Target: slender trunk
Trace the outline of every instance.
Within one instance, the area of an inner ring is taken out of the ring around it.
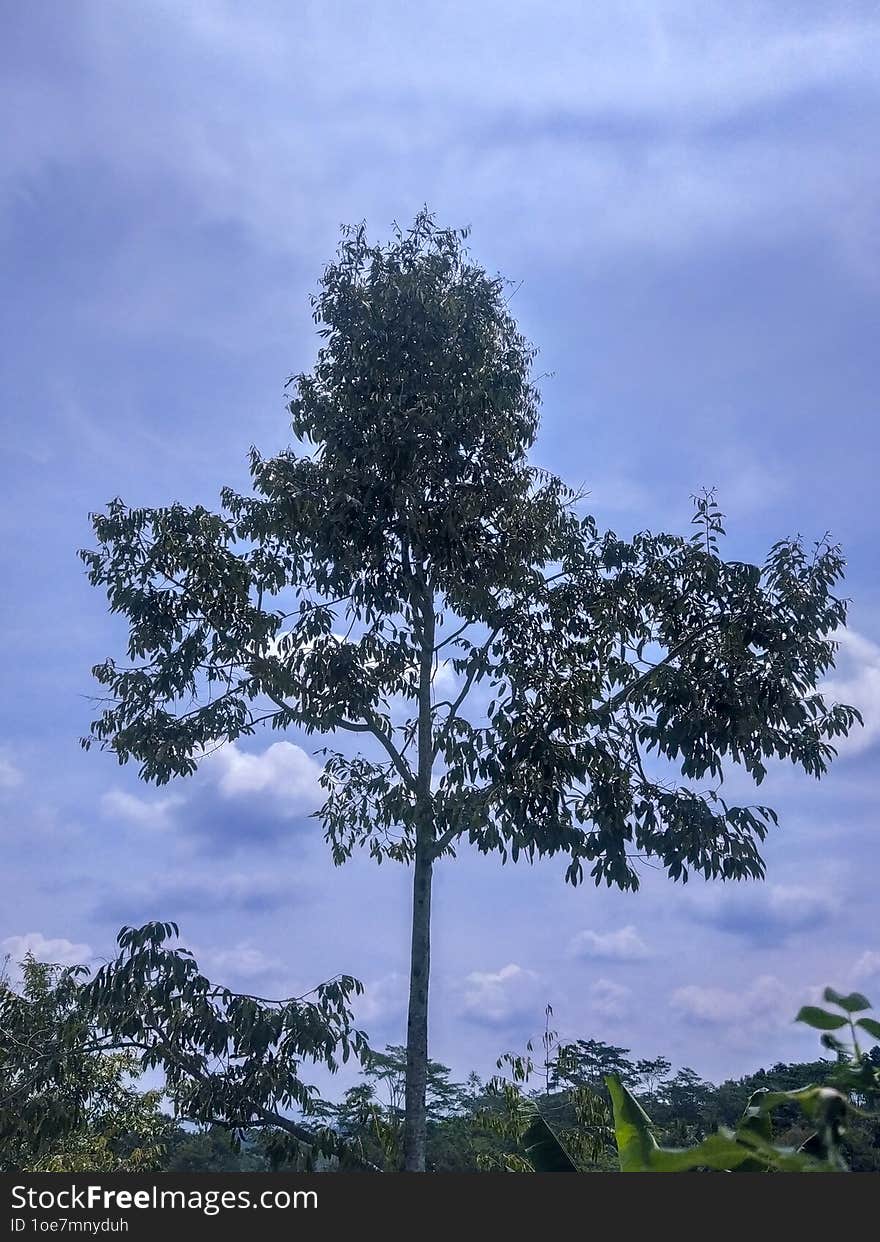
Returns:
[[[414,870],[410,986],[408,1017],[405,1115],[404,1134],[404,1172],[424,1172],[426,1141],[426,1099],[428,1048],[428,1001],[430,962],[430,926],[431,892],[433,860],[428,850],[417,847]]]
[[[428,1001],[430,966],[431,894],[435,829],[432,804],[431,781],[433,766],[432,681],[434,654],[435,624],[432,596],[425,587],[421,593],[421,647],[419,675],[418,760],[416,800],[416,831],[413,888],[410,987],[408,1015],[403,1167],[405,1172],[424,1172],[426,1160],[426,1100],[428,1053]]]

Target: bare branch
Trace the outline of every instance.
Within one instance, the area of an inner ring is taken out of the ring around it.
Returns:
[[[335,719],[332,726],[351,732],[369,733],[379,741],[389,756],[395,768],[406,786],[414,791],[416,782],[413,773],[389,736],[376,719],[372,719],[362,722]],[[282,697],[267,689],[266,694],[286,713],[296,714],[296,709],[285,702]]]
[[[451,634],[439,643],[435,645],[434,650],[435,654],[441,650],[445,645],[452,642],[462,634],[467,629],[475,623],[471,621],[467,621]]]

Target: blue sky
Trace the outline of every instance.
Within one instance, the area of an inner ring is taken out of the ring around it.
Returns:
[[[821,786],[790,770],[773,770],[761,793],[781,813],[760,887],[676,886],[649,871],[637,896],[564,887],[561,865],[507,867],[465,854],[438,869],[431,1050],[463,1076],[540,1031],[548,1000],[563,1035],[603,1038],[716,1077],[815,1050],[790,1018],[821,984],[857,985],[880,999],[876,826],[880,732],[880,594],[877,579],[877,318],[880,311],[880,170],[875,149],[880,89],[880,18],[873,3],[423,4],[152,2],[3,3],[0,245],[4,275],[0,367],[4,428],[0,624],[4,651],[0,767],[3,875],[0,944],[66,960],[100,959],[122,923],[173,917],[212,975],[251,991],[296,993],[343,969],[368,984],[360,1016],[375,1043],[403,1041],[409,895],[406,870],[357,860],[335,871],[310,811],[319,804],[311,742],[265,735],[219,755],[194,778],[157,791],[76,741],[91,719],[91,665],[122,648],[123,633],[74,555],[91,537],[86,515],[120,493],[129,504],[216,503],[220,485],[245,486],[248,446],[272,453],[287,441],[282,382],[311,362],[317,344],[307,299],[344,223],[365,218],[374,237],[428,203],[444,224],[471,224],[474,254],[520,284],[511,306],[539,349],[545,417],[533,458],[588,491],[597,520],[620,531],[687,527],[693,491],[717,485],[732,557],[759,559],[779,536],[830,532],[846,546],[851,619],[833,689],[867,718]]]

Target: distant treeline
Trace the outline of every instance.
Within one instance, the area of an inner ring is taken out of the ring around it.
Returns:
[[[633,1090],[655,1124],[658,1141],[665,1146],[688,1147],[724,1127],[735,1128],[755,1091],[793,1091],[826,1081],[835,1062],[825,1059],[808,1062],[778,1063],[745,1076],[713,1084],[686,1067],[673,1073],[666,1057],[632,1060],[627,1050],[595,1040],[583,1040],[567,1046],[568,1064],[561,1068],[557,1059],[535,1069],[542,1087],[524,1094],[560,1132],[576,1132],[580,1123],[574,1095],[586,1086],[607,1102],[604,1075],[614,1073]],[[503,1166],[518,1146],[503,1124],[504,1095],[498,1082],[484,1083],[473,1073],[464,1084],[452,1083],[448,1068],[432,1062],[429,1092],[428,1170],[436,1172],[478,1172]],[[350,1089],[339,1105],[328,1107],[328,1118],[348,1141],[344,1158],[323,1165],[328,1172],[337,1167],[367,1171],[385,1169],[394,1161],[394,1128],[402,1115],[398,1102],[403,1080],[403,1048],[389,1047],[364,1073],[362,1083]],[[290,1166],[275,1162],[265,1135],[253,1131],[237,1144],[227,1131],[216,1127],[195,1131],[176,1128],[170,1133],[162,1169],[175,1172],[271,1171]],[[880,1171],[880,1117],[852,1116],[843,1143],[844,1155],[853,1172]],[[797,1148],[809,1138],[810,1126],[792,1104],[776,1112],[776,1140]],[[584,1163],[598,1171],[617,1171],[618,1161],[613,1132],[599,1123],[592,1157]],[[880,1069],[880,1045],[869,1056]]]

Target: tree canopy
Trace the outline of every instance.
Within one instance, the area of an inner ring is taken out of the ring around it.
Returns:
[[[505,859],[562,856],[568,881],[638,887],[638,859],[656,859],[672,878],[762,876],[761,844],[775,816],[770,807],[732,804],[720,794],[726,765],[739,764],[760,784],[770,759],[787,759],[819,777],[858,715],[852,707],[825,703],[817,684],[833,663],[836,631],[846,622],[846,602],[834,593],[845,566],[840,548],[824,539],[807,548],[799,538],[777,541],[761,566],[721,558],[722,517],[711,494],[698,497],[691,535],[639,533],[627,541],[599,528],[575,491],[531,461],[540,401],[530,373],[534,354],[510,315],[503,282],[470,258],[461,232],[439,228],[424,211],[386,245],[369,243],[363,226],[347,230],[312,303],[321,342],[314,368],[289,380],[293,446],[268,459],[251,449],[252,494],[223,489],[219,513],[200,506],[128,507],[118,498],[92,519],[98,547],[82,553],[91,581],[129,625],[128,662],[107,659],[93,670],[106,699],[83,745],[100,744],[159,784],[193,772],[207,749],[270,728],[359,738],[363,747],[327,750],[321,820],[336,863],[363,846],[375,857],[413,863],[413,933],[409,1022],[408,1169],[423,1165],[432,865],[464,842]],[[448,696],[435,690],[441,666],[454,682]]]
[[[174,924],[149,924],[120,931],[118,955],[92,974],[86,966],[58,967],[25,960],[22,985],[0,984],[0,1148],[37,1168],[62,1158],[66,1169],[81,1149],[84,1168],[150,1167],[168,1123],[159,1114],[160,1098],[184,1121],[220,1126],[234,1135],[250,1130],[269,1130],[279,1150],[308,1155],[332,1140],[320,1124],[317,1092],[302,1076],[303,1065],[314,1063],[335,1071],[340,1061],[367,1055],[365,1036],[352,1026],[349,999],[361,990],[358,982],[345,976],[323,983],[307,996],[274,1001],[232,991],[205,978],[189,950],[168,943],[178,934]],[[162,1091],[141,1093],[136,1082],[148,1070],[162,1071]],[[143,1136],[134,1151],[120,1151],[119,1144],[129,1133]]]

